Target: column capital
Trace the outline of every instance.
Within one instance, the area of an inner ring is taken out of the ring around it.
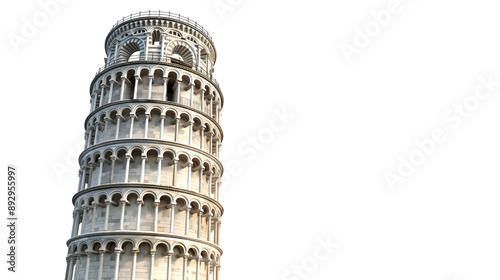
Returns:
[[[138,199],[136,203],[141,205],[145,205],[144,204],[143,200],[139,199]]]
[[[191,209],[190,213],[194,214],[201,213],[202,213],[202,209],[198,209],[200,208],[196,209]]]
[[[177,205],[178,204],[174,202],[169,204],[168,203],[167,208],[175,208]]]
[[[205,213],[201,216],[206,217],[210,217],[211,219],[212,215],[209,211],[208,213]]]

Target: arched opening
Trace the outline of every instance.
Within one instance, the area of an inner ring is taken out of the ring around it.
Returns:
[[[209,274],[208,267],[208,263],[210,262],[210,258],[208,253],[205,251],[204,250],[201,254],[201,261],[204,262],[204,265],[200,266],[201,269],[200,274],[201,274],[200,277],[202,279],[208,279],[208,272]]]
[[[148,125],[148,129],[147,138],[161,139],[160,138],[160,134],[161,128],[160,130],[161,120],[161,111],[159,108],[155,108],[150,111],[150,119]]]
[[[133,99],[133,98],[135,83],[136,78],[135,77],[136,73],[134,69],[132,69],[127,72],[125,81],[124,86],[123,96],[123,100],[128,100]]]
[[[152,86],[151,95],[151,99],[156,100],[163,100],[163,70],[161,69],[156,69],[154,72]]]
[[[208,206],[206,205],[205,205],[202,207],[203,211],[202,219],[201,223],[202,225],[201,227],[200,238],[204,240],[207,240],[208,238],[208,222],[210,214],[210,210]]]
[[[84,223],[84,227],[82,228],[83,232],[81,233],[87,233],[91,232],[92,226],[93,207],[92,205],[94,201],[94,198],[90,197],[92,198],[89,198],[86,204],[87,208],[87,211],[86,216],[84,213],[85,218],[83,222]]]
[[[194,89],[193,94],[194,92],[193,99],[194,97],[193,103],[193,107],[198,110],[201,110],[201,87],[202,89],[200,80],[195,80],[194,83]]]
[[[174,141],[175,135],[175,128],[176,112],[171,110],[166,112],[166,114],[164,122],[163,140],[172,141]]]
[[[149,276],[151,272],[150,270],[151,260],[151,245],[146,242],[144,242],[139,245],[139,250],[137,255],[137,259],[136,270],[135,279],[140,280],[152,279]]]
[[[115,165],[113,171],[113,178],[112,183],[121,183],[125,182],[125,178],[126,162],[127,161],[126,156],[126,151],[125,149],[121,149],[117,151]]]
[[[100,258],[99,251],[101,247],[101,244],[97,242],[98,243],[93,244],[90,251],[92,253],[90,257],[88,277],[88,279],[97,279],[98,277],[98,273],[100,262]]]
[[[108,120],[108,126],[105,136],[108,141],[111,140],[115,139],[116,135],[117,123],[117,112],[118,111],[114,110],[110,112]]]
[[[191,202],[190,207],[191,205],[190,216],[190,220],[188,236],[195,237],[197,237],[198,231],[198,217],[201,213],[200,205],[196,202]]]
[[[154,204],[155,200],[154,196],[150,194],[148,194],[143,197],[143,203],[141,213],[141,221],[140,230],[143,231],[153,231],[154,229],[154,218],[155,218],[153,214],[155,211],[154,207],[155,208]]]
[[[126,197],[127,203],[126,203],[124,216],[123,227],[124,230],[137,230],[138,208],[138,195],[134,193],[131,193]]]
[[[177,79],[177,74],[174,72],[169,72],[167,78],[168,78],[167,85],[167,101],[175,101],[176,99],[176,95],[175,97],[176,91],[174,88],[176,89]]]
[[[174,233],[183,235],[185,232],[186,211],[187,204],[185,200],[180,198],[179,197],[176,201],[176,205],[174,213]]]
[[[105,252],[103,256],[103,260],[102,275],[114,275],[114,271],[116,266],[116,251],[115,253],[116,247],[116,243],[112,242],[110,242],[106,244],[105,248]],[[93,279],[97,279],[97,277],[95,278],[90,278]]]
[[[123,62],[134,61],[139,60],[141,55],[141,48],[139,44],[134,41],[130,41],[126,43],[120,48],[118,58],[119,62]]]
[[[175,63],[191,67],[193,64],[193,54],[190,49],[183,45],[178,45],[173,48],[171,58],[172,63]]]
[[[195,258],[197,257],[197,252],[192,248],[188,250],[188,258],[186,270],[186,280],[195,280],[196,278],[196,262]]]
[[[192,161],[193,162],[191,176],[191,184],[190,189],[194,191],[200,192],[200,184],[202,184],[201,180],[203,175],[201,174],[203,171],[202,169],[203,167],[200,160],[197,158],[193,158]]]
[[[129,167],[128,182],[133,183],[131,182],[136,182],[136,183],[140,182],[140,178],[142,169],[142,151],[139,149],[134,149],[131,153],[131,155]]]
[[[171,212],[170,207],[172,206],[170,197],[166,196],[162,196],[161,198],[160,196],[160,201],[158,207],[158,212],[157,231],[159,232],[163,232],[167,233],[170,232],[170,228]]]
[[[154,184],[157,182],[158,166],[158,152],[154,149],[152,149],[147,152],[147,158],[145,164],[145,170],[144,179],[143,183],[147,183]]]
[[[130,134],[130,123],[131,115],[130,117],[131,110],[127,108],[123,110],[122,109],[121,116],[122,117],[118,116],[120,119],[119,128],[118,126],[119,131],[118,136],[119,139],[128,138],[129,138]]]
[[[156,246],[156,251],[154,259],[155,260],[154,265],[154,272],[153,279],[167,279],[168,259],[167,255],[168,253],[168,246],[165,244],[161,243]]]
[[[171,274],[172,278],[173,279],[183,279],[183,263],[185,252],[184,248],[181,246],[175,246],[173,249],[172,262],[171,260],[172,266]]]
[[[191,127],[190,124],[190,116],[186,114],[181,114],[180,116],[178,133],[178,138],[177,142],[185,144],[189,144],[189,136]]]
[[[204,49],[202,49],[200,53],[200,65],[199,65],[202,71],[208,72],[208,52]]]
[[[130,242],[126,242],[121,245],[122,250],[120,255],[119,268],[119,275],[121,275],[125,276],[124,279],[128,279],[128,277],[130,277],[132,273],[133,255],[133,244]]]
[[[135,118],[133,128],[133,134],[132,138],[144,138],[145,132],[144,134],[146,118],[146,113],[144,108],[140,108],[136,110],[135,114]]]
[[[152,41],[152,45],[160,45],[161,36],[161,32],[158,30],[154,30],[151,35]]]
[[[96,217],[94,231],[95,232],[103,231],[104,230],[105,222],[106,206],[105,201],[106,201],[106,197],[105,195],[101,195],[98,199],[97,204],[98,202],[96,209]]]
[[[111,197],[110,202],[110,206],[108,220],[108,230],[119,230],[120,228],[121,206],[122,208],[121,203],[122,195],[120,194],[115,194]]]
[[[121,76],[122,78],[123,74],[122,72],[119,72],[115,74],[114,79],[115,83],[114,83],[112,92],[111,93],[112,97],[111,98],[111,102],[118,101],[120,100],[120,95],[121,91],[122,81]]]
[[[190,106],[191,99],[190,88],[189,86],[191,82],[189,77],[185,75],[181,78],[182,81],[179,86],[180,86],[180,92],[179,90],[180,96],[180,103],[187,106]]]
[[[172,186],[173,184],[174,159],[174,155],[172,152],[168,151],[163,153],[163,158],[161,168],[161,176],[160,181],[162,186],[163,185]]]
[[[183,154],[179,155],[179,160],[177,164],[177,183],[175,187],[183,189],[187,189],[188,173],[188,165],[190,161],[187,155]]]
[[[138,99],[146,99],[148,98],[149,82],[150,78],[149,77],[149,70],[147,69],[142,69],[140,72],[140,78],[138,83],[137,98]]]

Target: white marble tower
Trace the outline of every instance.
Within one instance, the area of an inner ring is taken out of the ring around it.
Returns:
[[[105,39],[106,65],[100,68],[90,85],[91,103],[90,113],[85,121],[85,148],[80,157],[80,181],[77,193],[73,196],[74,220],[71,237],[67,242],[68,248],[66,280],[110,280],[125,279],[148,280],[158,279],[185,280],[218,280],[222,251],[219,246],[221,218],[224,210],[218,200],[223,168],[218,158],[223,136],[219,121],[224,100],[219,86],[213,75],[217,54],[211,37],[205,29],[192,19],[167,12],[152,11],[133,14],[117,21]]]

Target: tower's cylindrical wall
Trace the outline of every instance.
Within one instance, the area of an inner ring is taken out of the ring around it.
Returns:
[[[204,29],[195,22],[181,16],[168,13],[147,14],[147,12],[133,15],[120,21],[112,28],[105,41],[107,64],[100,68],[90,86],[90,113],[85,122],[85,148],[80,157],[80,177],[77,193],[73,196],[74,220],[68,245],[66,280],[86,279],[183,279],[218,279],[222,251],[220,247],[220,227],[223,208],[218,201],[223,169],[219,156],[223,133],[219,123],[223,100],[219,85],[212,76],[216,55],[212,39]]]

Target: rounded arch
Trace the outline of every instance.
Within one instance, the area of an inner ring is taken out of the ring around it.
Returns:
[[[116,246],[118,249],[123,250],[123,246],[128,243],[131,243],[134,248],[135,248],[135,243],[133,239],[129,238],[123,238],[125,239],[121,239]]]
[[[145,50],[145,45],[143,41],[141,39],[137,38],[130,38],[119,45],[118,54],[117,60],[122,61],[128,61],[135,52],[139,52],[143,54]]]
[[[190,66],[194,65],[196,51],[195,50],[190,44],[184,41],[178,40],[173,40],[166,46],[166,50],[167,56],[173,59],[177,59],[176,63],[177,62],[181,64],[186,64]]]
[[[139,247],[143,244],[148,244],[152,250],[154,244],[149,240],[145,239],[141,239],[139,240],[138,240],[134,248],[134,249],[139,250]]]
[[[154,197],[154,201],[158,201],[158,194],[156,192],[149,190],[147,190],[143,192],[140,195],[140,199],[143,200],[144,200],[145,197],[149,195]]]

